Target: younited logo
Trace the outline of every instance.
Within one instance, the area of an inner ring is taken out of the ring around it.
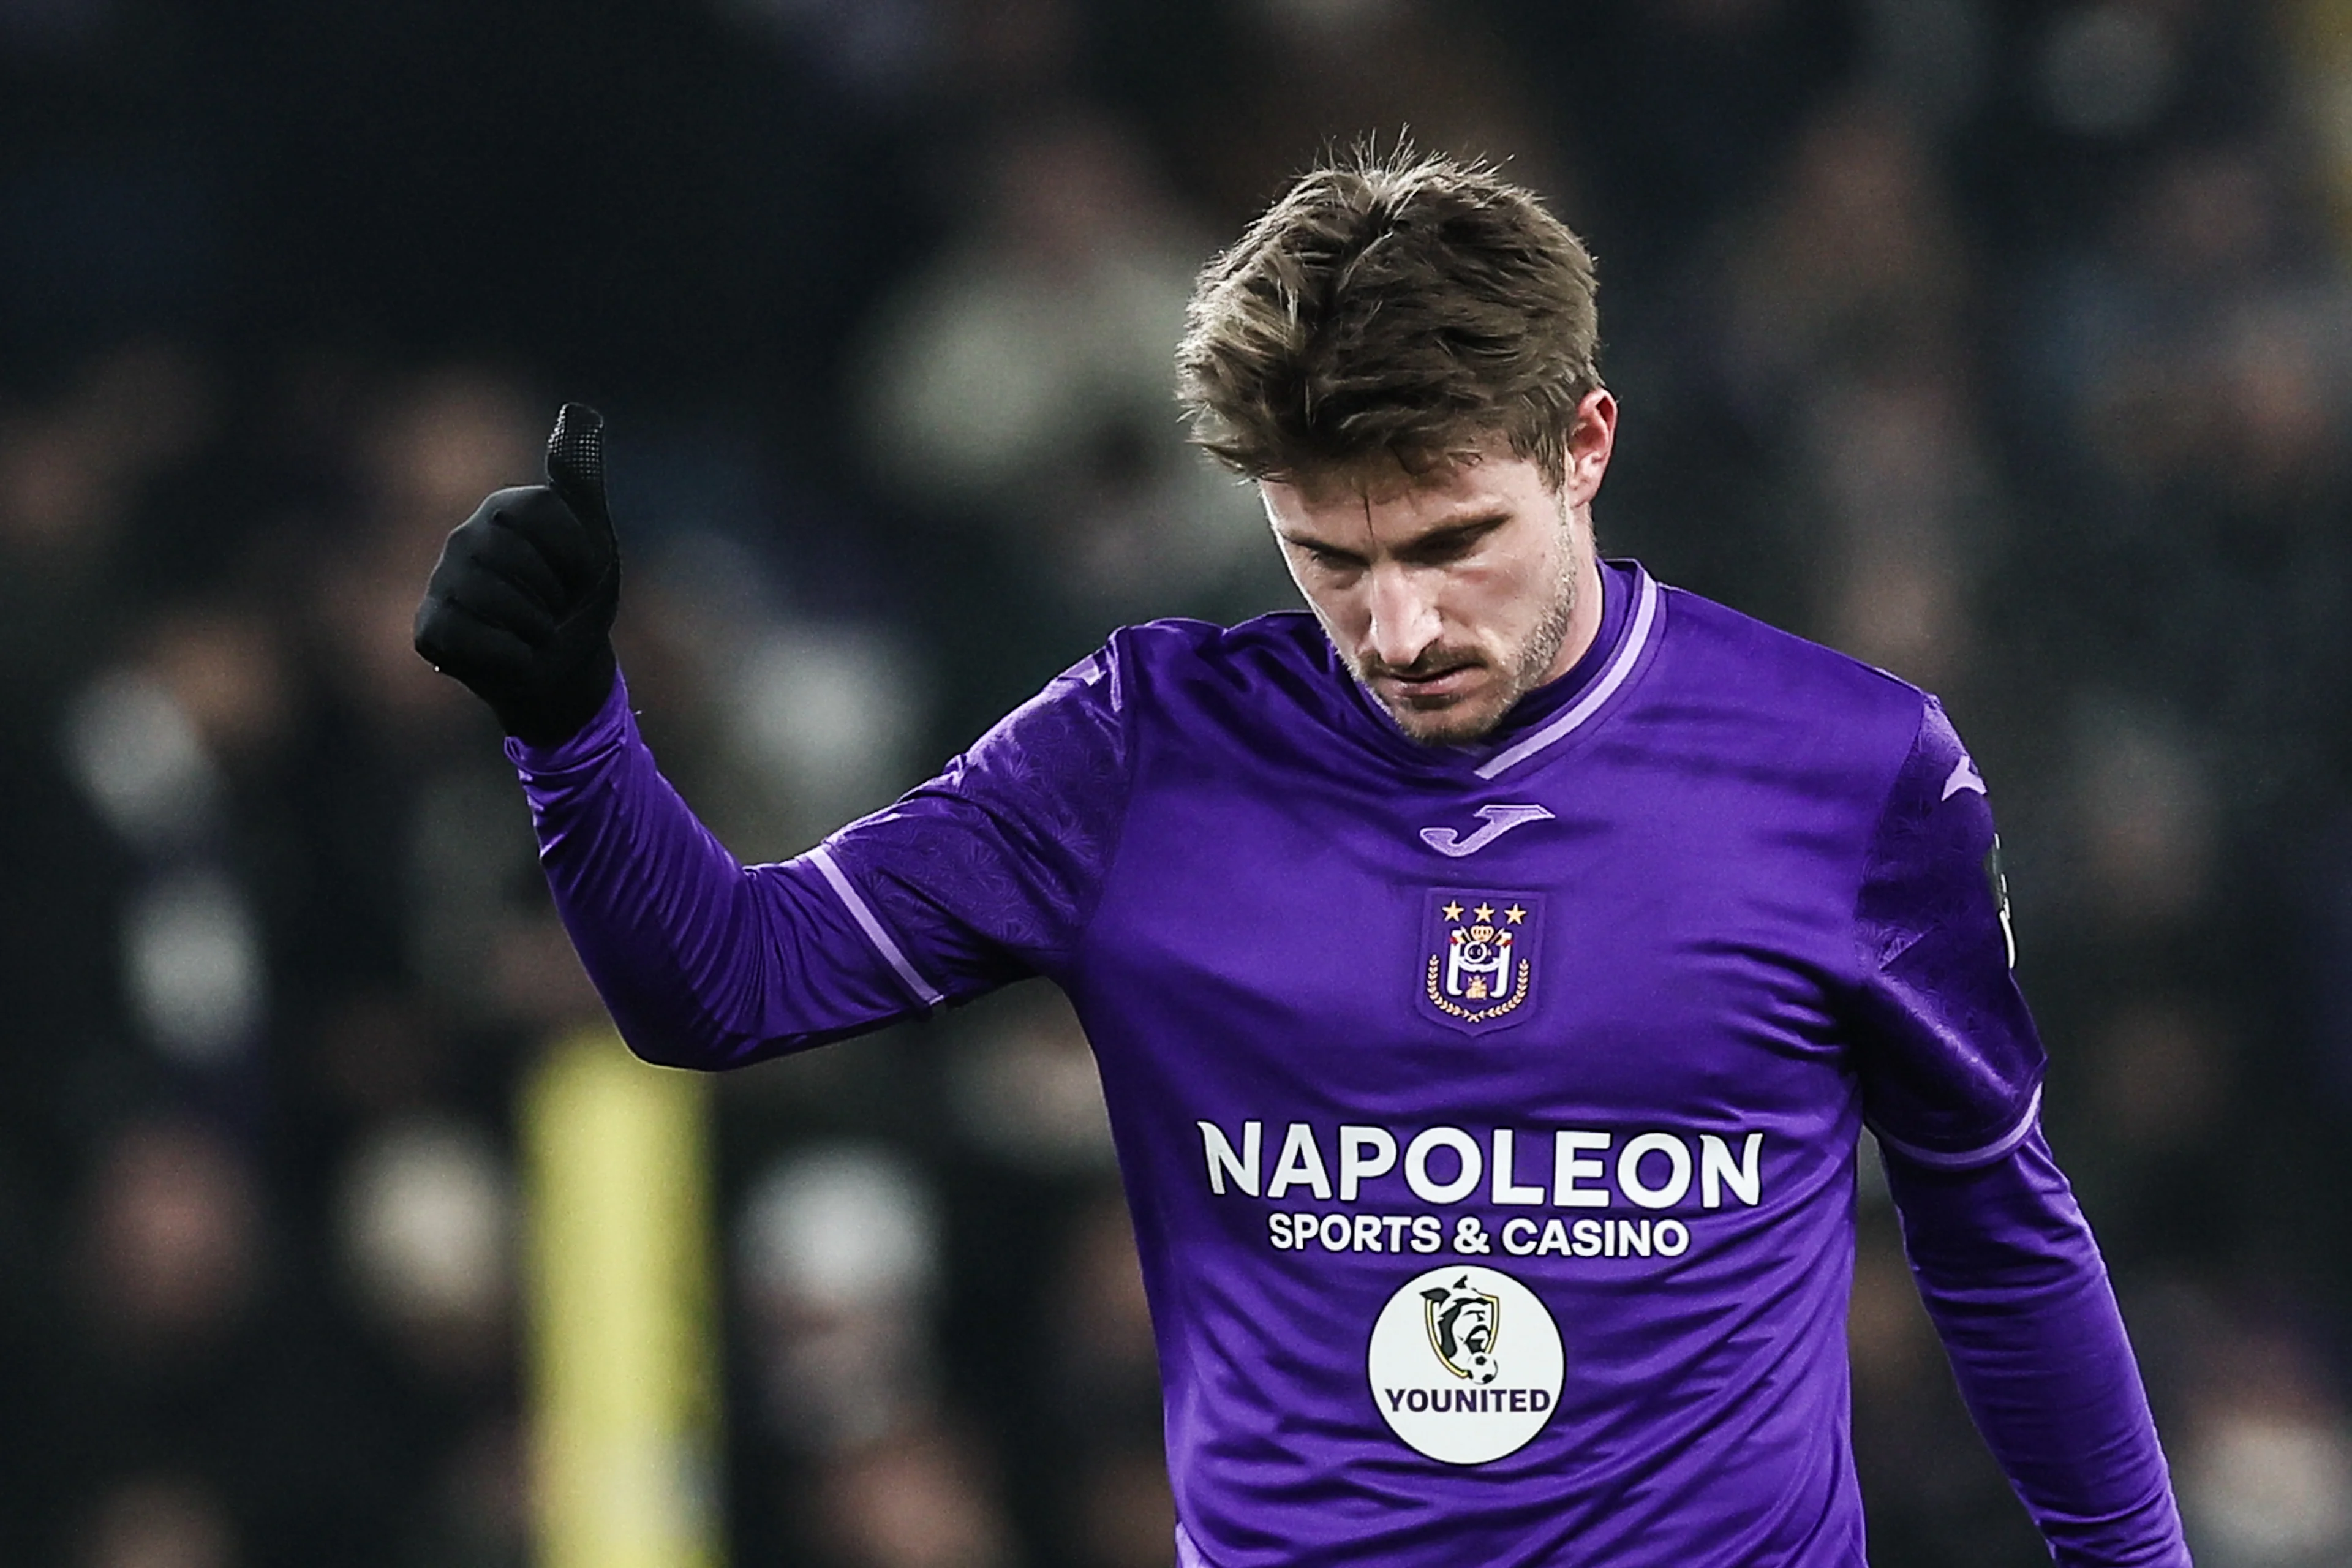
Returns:
[[[1426,1288],[1420,1292],[1425,1303],[1424,1314],[1432,1345],[1444,1365],[1456,1375],[1482,1384],[1492,1384],[1501,1370],[1494,1353],[1500,1329],[1500,1302],[1493,1294],[1471,1288],[1465,1274],[1445,1286]]]
[[[1397,1289],[1374,1322],[1366,1361],[1371,1395],[1388,1426],[1408,1447],[1442,1462],[1459,1465],[1485,1464],[1516,1452],[1540,1432],[1559,1403],[1565,1367],[1558,1326],[1540,1299],[1520,1281],[1495,1268],[1459,1264],[1418,1275]]]
[[[1452,858],[1472,855],[1515,827],[1532,822],[1552,819],[1554,814],[1538,804],[1494,804],[1479,807],[1475,814],[1485,824],[1463,839],[1453,827],[1425,826],[1419,831],[1422,840],[1431,847]]]

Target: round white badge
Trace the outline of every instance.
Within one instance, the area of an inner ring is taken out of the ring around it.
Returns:
[[[1423,1273],[1396,1290],[1374,1323],[1367,1352],[1370,1391],[1383,1418],[1398,1437],[1416,1452],[1448,1464],[1475,1465],[1504,1458],[1528,1444],[1545,1425],[1559,1402],[1565,1367],[1561,1339],[1549,1311],[1532,1290],[1499,1270],[1475,1265],[1456,1265]]]

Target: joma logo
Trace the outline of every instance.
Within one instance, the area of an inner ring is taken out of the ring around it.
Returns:
[[[1478,807],[1475,814],[1485,824],[1464,839],[1451,827],[1426,826],[1420,830],[1420,838],[1431,847],[1451,858],[1462,858],[1475,853],[1513,828],[1530,822],[1551,819],[1554,814],[1538,804],[1496,804]]]

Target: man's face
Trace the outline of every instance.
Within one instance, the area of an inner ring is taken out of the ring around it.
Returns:
[[[1487,442],[1475,455],[1414,476],[1391,462],[1375,469],[1261,481],[1260,491],[1292,576],[1349,668],[1411,739],[1428,744],[1465,743],[1490,731],[1526,692],[1568,671],[1597,635],[1601,605],[1589,510],[1613,437],[1614,405],[1602,390],[1585,399],[1570,441],[1566,480],[1555,489],[1533,460],[1515,456],[1501,441]]]

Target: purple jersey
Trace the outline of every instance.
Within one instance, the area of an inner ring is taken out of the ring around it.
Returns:
[[[1979,1425],[2063,1563],[2187,1563],[2161,1458],[2096,1249],[2036,1129],[2043,1053],[2012,979],[1985,784],[1934,700],[1889,677],[1612,563],[1593,648],[1476,746],[1425,748],[1402,736],[1303,614],[1126,629],[909,795],[783,866],[737,868],[659,780],[619,694],[582,736],[546,752],[518,746],[559,906],[625,1037],[651,1060],[720,1068],[848,1034],[1035,973],[1071,995],[1100,1061],[1159,1340],[1181,1556],[1211,1568],[1289,1564],[1860,1563],[1864,1538],[1849,1446],[1845,1343],[1858,1129],[1867,1121],[1885,1147],[1916,1270]]]

